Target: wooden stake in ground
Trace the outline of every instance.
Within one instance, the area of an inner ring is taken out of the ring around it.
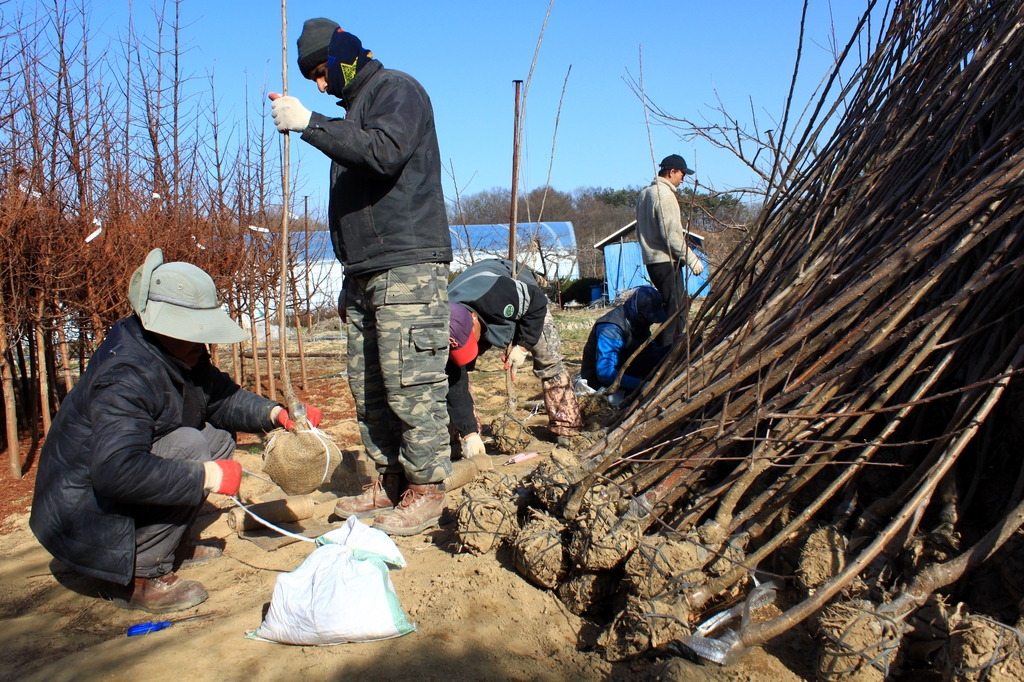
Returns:
[[[290,415],[297,423],[301,420],[303,427],[308,428],[305,418],[299,408],[299,404],[292,387],[287,361],[287,342],[286,309],[288,286],[289,213],[290,191],[289,183],[290,165],[290,134],[285,130],[283,142],[282,181],[282,204],[281,275],[278,316],[280,359],[282,387]],[[281,7],[282,29],[282,75],[283,95],[288,96],[288,64],[286,0],[282,0]]]

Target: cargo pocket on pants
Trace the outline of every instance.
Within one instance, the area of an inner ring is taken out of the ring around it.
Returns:
[[[402,367],[401,382],[402,386],[411,386],[446,381],[445,366],[448,357],[449,335],[446,325],[418,325],[410,327],[407,337],[401,348],[401,356]]]

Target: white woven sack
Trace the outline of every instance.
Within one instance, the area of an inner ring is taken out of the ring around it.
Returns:
[[[369,528],[352,516],[344,526],[317,539],[318,547],[295,571],[278,576],[268,613],[262,624],[249,638],[298,645],[331,645],[349,642],[370,641],[400,636],[416,630],[403,613],[388,570],[403,568],[406,563],[394,542],[383,532]]]

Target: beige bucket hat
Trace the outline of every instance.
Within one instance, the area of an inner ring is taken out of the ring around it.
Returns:
[[[218,301],[216,287],[211,277],[197,266],[183,262],[164,263],[162,249],[156,248],[148,254],[144,264],[133,273],[129,287],[129,300],[146,330],[173,338],[198,343],[237,343],[248,339],[249,335],[227,315]]]

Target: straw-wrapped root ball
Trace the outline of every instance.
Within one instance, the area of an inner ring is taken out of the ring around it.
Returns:
[[[265,449],[263,469],[266,474],[289,495],[300,495],[309,494],[331,479],[332,474],[342,460],[342,455],[337,445],[323,432],[310,430],[288,431],[284,429],[278,429],[271,432]]]

